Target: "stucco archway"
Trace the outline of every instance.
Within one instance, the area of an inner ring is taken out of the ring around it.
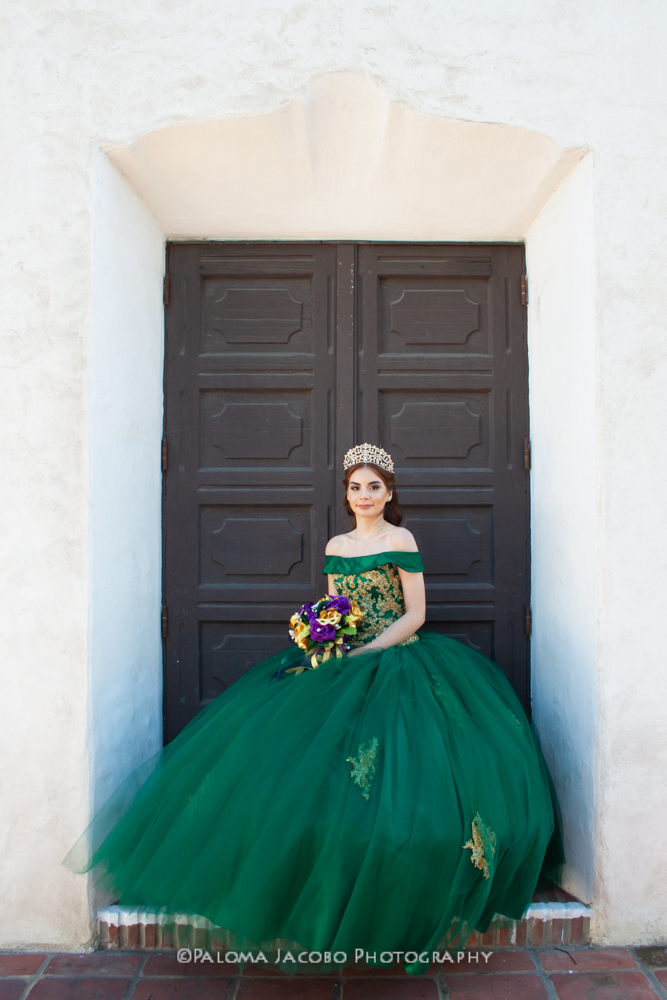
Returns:
[[[564,177],[581,158],[583,150],[565,150],[545,136],[523,129],[428,116],[390,99],[374,79],[355,74],[335,73],[314,78],[302,97],[268,115],[180,125],[151,132],[127,145],[109,147],[107,155],[135,188],[168,238],[230,239],[523,240],[533,220]]]

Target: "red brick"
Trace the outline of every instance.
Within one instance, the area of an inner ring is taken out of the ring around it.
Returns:
[[[652,986],[641,972],[606,972],[571,974],[553,974],[551,978],[556,990],[559,1000],[656,1000],[656,994]]]
[[[522,920],[517,922],[516,929],[516,936],[515,945],[521,947],[526,945],[526,940],[527,920]]]
[[[174,947],[174,936],[173,929],[165,925],[162,930],[162,948],[169,948]]]
[[[438,1000],[438,989],[434,980],[422,977],[410,977],[405,979],[366,979],[346,980],[343,992],[344,1000]]]
[[[346,981],[349,979],[358,979],[367,977],[380,978],[407,977],[413,979],[414,977],[406,972],[402,963],[398,962],[375,967],[365,965],[360,963],[347,967],[342,970],[342,974]],[[423,975],[433,975],[437,973],[438,967],[432,963]]]
[[[279,978],[287,974],[280,967],[273,963],[258,963],[254,966],[249,963],[241,970],[241,974],[245,977],[270,977]]]
[[[17,1000],[25,988],[26,984],[25,980],[19,979],[4,979],[0,981],[0,1000]]]
[[[494,952],[489,958],[486,964],[480,950],[478,963],[465,961],[460,963],[456,962],[457,952],[450,953],[456,964],[452,964],[448,962],[443,963],[442,967],[447,977],[459,974],[479,974],[483,972],[514,972],[535,971],[536,967],[532,958],[528,952],[520,951],[510,951]]]
[[[497,947],[509,947],[511,944],[511,926],[507,925],[505,926],[497,927]]]
[[[573,918],[570,922],[571,926],[571,944],[583,944],[583,917]]]
[[[252,963],[247,963],[240,971],[243,977],[268,977],[279,978],[287,976],[291,979],[295,978],[293,974],[285,971],[275,964],[266,964],[261,962],[256,964]],[[308,978],[315,976],[326,976],[338,978],[340,973],[334,968],[322,970],[320,966],[314,965],[308,966]]]
[[[149,956],[142,971],[142,976],[151,977],[165,976],[192,977],[196,978],[205,977],[225,977],[229,978],[235,975],[237,970],[235,965],[216,961],[216,952],[211,955],[215,964],[196,962],[180,963],[174,954],[157,954]]]
[[[564,921],[560,919],[555,919],[548,922],[549,928],[548,935],[549,933],[549,943],[554,946],[562,944],[563,938]]]
[[[285,975],[285,977],[273,979],[259,977],[240,980],[237,996],[237,1000],[331,1000],[334,988],[334,980],[323,978],[310,978]],[[347,985],[345,991],[347,999]]]
[[[526,939],[527,943],[533,946],[539,946],[543,944],[544,927],[545,921],[531,918],[527,922],[527,932]]]
[[[511,974],[500,974],[496,975],[481,975],[461,977],[446,977],[446,984],[451,992],[447,1000],[497,1000],[547,1000],[547,994],[545,988],[539,978],[533,975]]]
[[[90,978],[46,978],[37,981],[30,992],[30,1000],[123,1000],[127,992],[130,983],[130,979],[92,977]]]
[[[46,968],[44,975],[88,976],[118,976],[131,977],[136,971],[141,961],[141,956],[124,953],[110,953],[106,951],[86,954],[61,954],[53,957]]]
[[[570,949],[569,954],[560,950],[552,950],[540,952],[540,957],[544,969],[548,972],[558,972],[572,969],[577,972],[626,969],[636,969],[637,965],[631,952],[626,949]]]
[[[36,972],[47,957],[45,954],[32,953],[0,954],[0,976],[21,976],[32,975]]]
[[[667,970],[658,970],[655,974],[659,981],[667,988]]]
[[[132,1000],[226,1000],[232,981],[228,979],[208,978],[143,979],[138,981],[132,994]]]

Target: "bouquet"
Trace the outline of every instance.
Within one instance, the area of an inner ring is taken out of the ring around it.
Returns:
[[[312,604],[306,603],[291,617],[289,634],[291,638],[304,653],[304,657],[294,664],[287,656],[274,676],[278,678],[287,673],[299,674],[308,669],[315,669],[332,658],[341,659],[351,646],[345,641],[347,637],[356,634],[356,624],[362,618],[362,613],[355,602],[344,596],[327,595]]]

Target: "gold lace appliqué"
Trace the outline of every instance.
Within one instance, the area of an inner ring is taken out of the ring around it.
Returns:
[[[349,639],[352,646],[361,646],[369,642],[405,613],[405,606],[399,572],[393,564],[385,565],[362,573],[347,575],[334,575],[334,582],[337,593],[356,600],[363,612],[364,617],[358,626],[357,634]],[[402,645],[418,641],[418,636],[413,635],[399,645]]]
[[[346,762],[351,762],[354,766],[350,773],[355,782],[362,790],[362,795],[366,800],[370,800],[370,790],[373,783],[377,766],[377,753],[379,742],[377,737],[373,737],[368,746],[361,744],[358,749],[358,758],[350,757],[346,758]]]
[[[482,871],[484,878],[488,879],[490,875],[489,864],[495,856],[497,839],[495,832],[485,825],[478,811],[472,822],[472,839],[463,845],[463,849],[472,849],[471,861],[475,867]]]

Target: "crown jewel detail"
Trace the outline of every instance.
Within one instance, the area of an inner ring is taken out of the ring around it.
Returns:
[[[394,464],[390,455],[382,448],[366,443],[351,448],[344,456],[344,471],[356,465],[368,463],[376,466],[390,473],[394,473]]]

